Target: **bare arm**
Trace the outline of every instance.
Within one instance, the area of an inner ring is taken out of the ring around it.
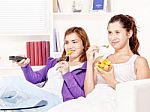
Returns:
[[[96,80],[94,74],[94,70],[93,66],[94,60],[94,56],[95,52],[98,52],[98,47],[97,46],[94,46],[90,47],[86,53],[87,57],[87,69],[85,78],[84,85],[85,96],[89,93],[95,88]]]
[[[143,57],[140,56],[140,58],[139,56],[135,62],[135,68],[137,76],[138,81],[140,79],[150,78],[150,70],[147,60]]]
[[[84,82],[84,86],[85,96],[93,90],[95,86],[94,82],[93,69],[93,65],[89,62],[87,62],[87,68],[85,80]]]

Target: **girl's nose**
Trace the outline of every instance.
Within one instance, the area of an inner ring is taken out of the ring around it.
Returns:
[[[72,43],[68,43],[68,47],[70,50],[73,46],[73,44]]]
[[[116,38],[116,34],[114,33],[112,33],[112,38]]]
[[[116,34],[113,34],[111,37],[112,40],[116,40],[117,39]]]

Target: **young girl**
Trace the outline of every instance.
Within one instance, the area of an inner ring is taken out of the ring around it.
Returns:
[[[48,60],[47,65],[40,70],[38,71],[33,71],[30,65],[29,66],[30,59],[27,58],[26,60],[24,59],[17,63],[22,69],[26,79],[27,80],[32,83],[35,84],[43,82],[45,82],[45,86],[43,88],[46,86],[48,89],[49,87],[48,86],[54,85],[53,89],[58,88],[57,85],[57,84],[62,82],[62,84],[58,91],[60,91],[62,96],[63,100],[59,102],[65,101],[72,100],[70,99],[75,99],[81,96],[85,96],[84,91],[84,82],[86,71],[86,52],[90,45],[88,37],[84,29],[80,27],[72,27],[68,29],[67,29],[64,36],[64,50],[61,58],[57,59],[55,59],[51,57]],[[54,72],[56,73],[55,75],[60,75],[55,81],[51,80],[51,76],[54,75]],[[66,56],[68,51],[72,53],[70,54],[69,55],[69,59],[67,63],[66,59]],[[50,90],[50,89],[47,91],[51,92],[56,90]],[[51,102],[55,102],[52,97]]]
[[[137,38],[137,28],[135,23],[134,18],[128,15],[124,15],[120,14],[121,15],[117,15],[111,18],[108,24],[108,39],[110,43],[115,50],[114,54],[112,54],[107,57],[111,62],[113,66],[112,70],[110,72],[106,72],[101,69],[98,67],[96,67],[96,72],[93,76],[93,70],[89,68],[93,68],[92,67],[92,64],[88,64],[89,69],[88,69],[85,82],[85,94],[87,94],[93,90],[96,83],[107,83],[109,86],[115,89],[117,83],[135,80],[138,79],[150,78],[150,72],[147,60],[143,57],[140,56],[138,51],[139,43],[138,39]],[[97,50],[98,49],[93,47],[87,51],[88,63],[93,63],[93,58],[91,54],[96,52]],[[99,74],[102,78],[101,79],[97,82],[97,76],[99,76]],[[91,80],[94,79],[96,80]]]
[[[98,62],[101,57],[100,57],[95,60],[94,58],[94,54],[99,50],[98,46],[92,46],[88,49],[87,54],[87,70],[85,79],[84,88],[86,96],[86,98],[78,98],[80,99],[70,101],[56,107],[49,111],[50,112],[69,112],[71,109],[71,112],[115,112],[117,107],[116,106],[116,91],[115,93],[116,84],[123,82],[141,79],[149,78],[150,76],[150,71],[147,60],[143,57],[140,56],[138,52],[139,43],[137,37],[137,28],[134,20],[131,16],[120,14],[111,18],[108,24],[108,39],[110,43],[115,50],[114,54],[109,55],[107,58],[111,62],[112,66],[111,70],[107,72],[98,67],[96,63]]]

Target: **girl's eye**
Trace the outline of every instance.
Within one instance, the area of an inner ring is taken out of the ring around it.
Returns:
[[[76,40],[72,40],[72,43],[78,43],[78,41]]]
[[[117,31],[116,34],[117,32],[117,34],[121,32]]]
[[[68,44],[70,42],[66,41],[65,40],[64,44]]]
[[[77,43],[77,41],[72,42],[75,43]]]
[[[108,34],[111,34],[111,32],[108,32]]]

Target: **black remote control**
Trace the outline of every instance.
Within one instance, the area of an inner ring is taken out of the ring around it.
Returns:
[[[26,57],[16,56],[9,56],[9,60],[12,60],[18,62],[22,60],[23,59],[28,59]]]

